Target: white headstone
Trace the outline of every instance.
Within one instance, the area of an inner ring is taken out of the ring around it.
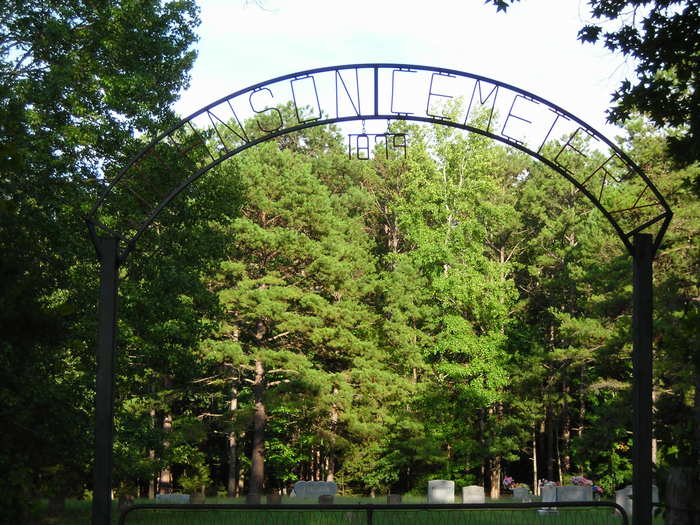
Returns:
[[[627,515],[630,519],[632,515],[632,501],[631,497],[633,492],[632,486],[628,485],[622,489],[615,491],[615,502],[623,508]]]
[[[522,501],[529,498],[530,494],[529,488],[527,487],[516,487],[512,489],[513,495],[513,499],[517,500]]]
[[[462,487],[462,503],[485,503],[485,494],[484,487],[474,485]]]
[[[557,502],[557,487],[554,485],[543,485],[540,487],[541,501],[544,502]]]
[[[447,480],[430,480],[428,483],[428,503],[454,503],[454,491],[455,485],[453,481]]]
[[[318,499],[319,496],[335,496],[337,492],[337,486],[335,482],[313,481],[299,481],[294,484],[293,489],[292,496],[302,499]]]
[[[556,487],[557,494],[556,495],[557,501],[562,502],[570,502],[593,501],[592,486],[565,485],[563,486]]]
[[[163,504],[188,504],[190,501],[190,494],[185,494],[174,493],[170,494],[156,494],[156,503]]]
[[[623,508],[627,514],[628,518],[632,518],[633,506],[633,488],[631,484],[622,489],[615,491],[615,502]],[[658,487],[654,485],[652,487],[652,503],[658,503],[659,501]]]

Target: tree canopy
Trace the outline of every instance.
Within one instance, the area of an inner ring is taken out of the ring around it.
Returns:
[[[700,6],[693,0],[588,0],[591,22],[582,26],[577,37],[584,43],[600,42],[608,49],[632,60],[635,67],[635,78],[624,80],[612,95],[613,104],[608,113],[609,120],[620,125],[637,112],[645,115],[658,126],[670,129],[667,138],[672,158],[683,167],[700,160],[700,95],[697,90],[700,77]],[[519,0],[485,0],[495,5],[498,11],[505,11]]]
[[[92,369],[91,352],[95,295],[93,255],[85,241],[85,227],[81,217],[103,184],[105,170],[110,164],[123,162],[140,144],[135,134],[160,127],[174,116],[169,108],[188,81],[188,71],[194,59],[195,28],[198,23],[198,9],[193,1],[162,2],[157,0],[106,2],[75,0],[38,1],[2,0],[0,4],[0,248],[4,254],[0,263],[1,288],[0,321],[2,368],[0,375],[0,419],[2,427],[0,462],[5,473],[0,486],[11,502],[4,512],[16,522],[26,522],[26,507],[37,486],[50,495],[80,494],[90,459]]]
[[[231,496],[286,490],[297,479],[335,479],[343,494],[374,495],[382,491],[424,494],[428,480],[438,477],[483,486],[498,497],[505,474],[534,488],[541,478],[565,482],[578,473],[592,477],[607,495],[630,480],[630,266],[627,254],[603,217],[567,181],[520,152],[451,128],[390,122],[390,130],[407,135],[406,156],[379,146],[369,160],[350,159],[338,128],[310,128],[260,144],[219,165],[171,203],[120,270],[120,312],[115,401],[114,488],[118,495],[153,497],[156,492],[206,490]],[[97,270],[81,218],[116,167],[174,118],[168,107],[185,84],[192,61],[198,10],[191,1],[0,1],[0,280],[0,464],[5,516],[22,524],[39,498],[90,497]],[[658,129],[636,115],[625,123],[624,146],[669,198],[676,216],[658,253],[655,355],[656,461],[659,468],[696,461],[700,428],[700,363],[698,359],[698,200],[683,182],[699,176],[697,163],[679,168],[667,141],[689,130]],[[116,201],[153,197],[169,171],[152,158],[145,178],[119,188]],[[612,165],[611,199],[633,200],[640,190]],[[576,161],[600,167],[602,155],[582,137]],[[280,105],[279,115],[291,114],[292,105]],[[130,214],[114,206],[105,214]]]

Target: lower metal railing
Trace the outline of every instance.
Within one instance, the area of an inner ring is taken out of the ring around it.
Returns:
[[[448,504],[239,504],[142,504],[134,505],[123,510],[119,518],[119,525],[308,525],[543,525],[629,525],[627,515],[622,507],[612,502],[597,501],[587,502]]]

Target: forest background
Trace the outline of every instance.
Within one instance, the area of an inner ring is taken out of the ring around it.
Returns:
[[[372,161],[350,160],[337,128],[316,128],[261,144],[216,169],[170,206],[121,270],[114,482],[117,493],[146,495],[202,485],[231,495],[280,491],[299,479],[334,479],[344,493],[422,492],[431,477],[484,485],[497,497],[505,474],[531,486],[540,478],[561,481],[582,473],[608,493],[630,481],[631,261],[613,231],[568,182],[525,156],[481,137],[443,128],[395,123],[393,130],[408,133],[408,155],[376,155]],[[90,484],[98,264],[82,219],[111,174],[153,133],[175,119],[169,108],[188,79],[198,10],[192,1],[122,3],[99,9],[87,2],[4,2],[2,18],[0,185],[2,295],[0,299],[0,461],[4,474],[0,484],[15,514],[24,516],[35,497],[85,497]],[[700,371],[698,333],[700,206],[696,186],[700,169],[695,158],[678,159],[678,144],[692,136],[693,126],[631,111],[621,113],[626,132],[619,144],[653,180],[676,214],[655,261],[654,392],[657,483],[670,466],[697,464],[700,427]],[[639,188],[621,175],[614,189],[622,198]],[[581,162],[600,163],[597,152],[581,142]],[[131,189],[148,198],[158,185],[145,185]]]

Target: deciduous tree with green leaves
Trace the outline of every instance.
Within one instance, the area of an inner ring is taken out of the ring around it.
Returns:
[[[195,2],[125,1],[105,3],[78,0],[32,1],[4,0],[0,5],[0,215],[0,247],[5,255],[0,263],[3,294],[0,330],[3,334],[2,399],[2,466],[4,473],[0,486],[14,506],[8,511],[18,523],[26,520],[26,509],[34,494],[31,489],[43,470],[63,462],[57,453],[81,463],[77,470],[83,472],[90,467],[85,455],[90,446],[77,436],[68,435],[75,430],[89,440],[89,394],[91,379],[88,334],[94,312],[81,303],[75,311],[75,289],[81,289],[85,273],[93,274],[94,268],[81,262],[94,259],[80,216],[103,183],[103,175],[112,163],[120,164],[140,145],[133,132],[154,130],[173,116],[168,108],[188,81],[187,73],[194,59],[193,45],[198,17]],[[85,477],[79,474],[78,481],[63,484],[66,493],[82,492]],[[13,384],[34,385],[46,394],[44,401],[26,388],[13,388]],[[43,424],[70,412],[69,423]],[[94,304],[95,296],[83,295],[79,299]],[[72,388],[76,397],[59,394]],[[52,441],[66,446],[46,446]]]

